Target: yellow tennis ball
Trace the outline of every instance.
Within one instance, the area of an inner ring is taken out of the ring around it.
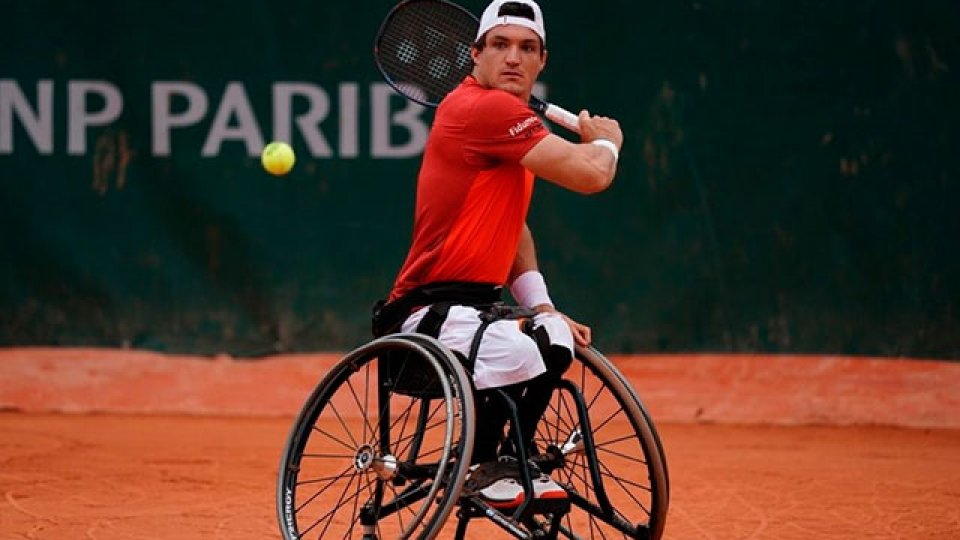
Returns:
[[[292,168],[295,162],[295,155],[290,145],[284,142],[276,141],[266,144],[261,156],[261,163],[265,170],[271,174],[279,176],[287,174]]]

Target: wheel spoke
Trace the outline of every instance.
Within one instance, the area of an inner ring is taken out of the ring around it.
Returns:
[[[618,457],[631,462],[642,465],[647,465],[647,461],[644,460],[637,457],[613,450],[608,447],[610,445],[605,443],[605,444],[596,446],[598,453],[598,458],[600,453],[603,453]]]
[[[351,451],[351,452],[355,452],[359,445],[352,445],[336,436],[317,426],[312,426],[312,430],[339,444],[341,446]]]
[[[333,509],[315,519],[313,523],[305,529],[301,530],[301,536],[305,535],[318,526],[322,522],[326,521],[326,526],[324,527],[324,531],[328,529],[334,515],[335,515],[337,510],[342,506],[343,501],[346,496],[347,491],[356,479],[356,476],[351,476],[346,486],[342,489],[338,500]],[[298,513],[302,509],[319,495],[319,493],[317,493],[297,509]],[[318,536],[322,537],[323,533]],[[355,497],[360,495],[358,493]]]
[[[370,381],[370,366],[368,363],[363,370],[364,374],[363,393],[364,397],[362,403],[357,393],[352,384],[348,384],[348,388],[353,398],[354,403],[360,411],[364,413],[369,410],[367,407],[369,395]],[[369,424],[369,420],[366,414],[362,414],[363,426],[362,441],[368,441],[367,435],[368,431],[372,435],[377,433],[373,426]]]

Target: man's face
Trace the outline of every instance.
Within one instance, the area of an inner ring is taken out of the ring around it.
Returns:
[[[530,95],[533,85],[546,64],[546,51],[542,50],[540,39],[532,29],[515,25],[498,25],[489,30],[486,35],[484,48],[479,51],[475,48],[471,49],[471,54],[475,64],[474,74],[480,84],[484,86],[501,89],[525,99]]]

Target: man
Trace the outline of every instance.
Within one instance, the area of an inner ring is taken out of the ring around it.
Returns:
[[[515,453],[510,438],[503,435],[507,407],[491,390],[500,388],[516,401],[521,415],[520,430],[529,446],[536,424],[548,404],[552,384],[571,363],[574,344],[589,345],[592,330],[556,310],[538,268],[533,237],[525,221],[535,175],[583,195],[598,192],[612,184],[623,136],[617,121],[580,111],[581,144],[575,144],[550,133],[527,105],[534,84],[547,63],[546,34],[540,7],[532,0],[495,0],[485,9],[471,54],[475,69],[439,106],[427,143],[419,175],[412,245],[389,298],[387,308],[400,313],[400,331],[435,334],[442,343],[471,362],[478,399],[478,428],[473,462],[495,461],[499,455]],[[482,321],[482,307],[498,300],[503,285],[508,285],[517,303],[538,313],[526,329],[515,320]],[[495,497],[511,498],[500,490]]]

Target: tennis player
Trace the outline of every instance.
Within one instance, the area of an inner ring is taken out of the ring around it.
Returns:
[[[494,398],[490,389],[501,388],[517,402],[521,417],[520,431],[530,447],[537,423],[548,405],[554,383],[570,365],[575,344],[586,345],[591,342],[591,329],[558,311],[539,272],[533,235],[525,222],[536,176],[583,195],[603,191],[613,182],[623,135],[617,121],[580,111],[581,143],[574,143],[550,133],[527,105],[534,84],[547,64],[546,33],[541,8],[532,0],[495,0],[484,10],[471,56],[475,65],[471,74],[439,104],[418,176],[412,244],[386,304],[399,316],[401,331],[433,334],[445,345],[471,362],[479,407],[474,462],[494,462],[501,456],[516,453],[504,431],[507,415],[503,400]],[[508,319],[482,321],[483,306],[500,300],[503,286],[508,286],[516,302],[538,313],[527,325]],[[523,500],[516,482],[497,482],[481,492],[504,507]],[[546,480],[538,484],[537,493],[552,488]],[[478,331],[483,332],[472,352]]]

